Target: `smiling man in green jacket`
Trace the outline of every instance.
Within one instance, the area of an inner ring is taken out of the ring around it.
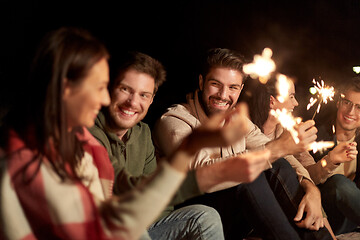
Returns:
[[[109,90],[111,102],[108,107],[99,112],[94,126],[89,130],[107,150],[115,172],[114,191],[115,195],[122,195],[145,180],[157,169],[157,164],[149,126],[141,121],[145,117],[159,86],[165,81],[166,73],[161,63],[145,54],[137,52],[133,52],[124,55],[119,59],[110,61],[111,72]],[[222,225],[219,214],[213,208],[202,205],[193,205],[173,211],[173,208],[169,207],[157,222],[153,223],[141,239],[224,239]],[[143,208],[153,206],[138,206]]]

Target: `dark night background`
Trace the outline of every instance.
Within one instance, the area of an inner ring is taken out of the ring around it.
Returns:
[[[135,50],[144,52],[160,60],[164,65],[168,74],[167,81],[160,89],[145,121],[151,125],[166,107],[183,100],[186,93],[197,87],[198,67],[199,58],[206,49],[213,47],[233,48],[240,51],[251,61],[254,54],[260,54],[265,47],[270,47],[273,51],[273,58],[277,66],[277,71],[292,77],[296,80],[297,96],[300,103],[297,113],[303,115],[304,119],[311,117],[314,111],[303,111],[309,100],[308,88],[312,85],[312,79],[321,77],[327,84],[336,86],[349,76],[354,76],[351,66],[360,65],[360,0],[319,1],[315,0],[291,1],[242,0],[232,1],[118,1],[71,1],[67,0],[41,1],[20,1],[0,0],[0,42],[1,46],[0,57],[0,118],[4,115],[18,96],[23,81],[26,77],[29,65],[37,43],[46,32],[62,26],[77,26],[87,29],[105,43],[111,54],[125,50]]]

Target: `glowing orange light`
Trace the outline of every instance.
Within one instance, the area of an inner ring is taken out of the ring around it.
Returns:
[[[310,149],[312,149],[313,153],[316,153],[317,151],[321,151],[320,152],[328,148],[330,148],[334,146],[334,142],[332,141],[321,141],[317,142],[313,142],[311,145],[310,143]]]
[[[275,70],[276,66],[274,62],[271,58],[273,53],[271,49],[269,48],[265,48],[262,53],[262,55],[255,55],[252,63],[247,64],[243,66],[243,71],[247,74],[248,74],[254,79],[259,78],[259,81],[264,84],[268,81],[270,74]]]
[[[272,109],[270,112],[270,114],[277,118],[282,126],[289,131],[294,140],[296,144],[299,143],[298,133],[295,129],[295,125],[299,124],[301,122],[301,118],[294,118],[291,113],[292,112],[289,112],[285,109],[279,110],[281,109],[275,109],[277,110]]]

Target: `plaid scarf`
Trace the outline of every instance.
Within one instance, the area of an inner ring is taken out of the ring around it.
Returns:
[[[61,181],[46,158],[39,165],[39,161],[32,161],[34,154],[24,143],[15,132],[11,132],[9,139],[9,148],[6,153],[0,150],[0,192],[0,214],[1,224],[0,239],[2,235],[10,239],[109,239],[103,229],[102,222],[98,208],[100,201],[94,197],[90,190],[80,181],[67,180]],[[94,183],[101,184],[103,198],[109,198],[112,193],[112,186],[114,178],[114,172],[106,151],[84,127],[84,135],[78,135],[79,139],[86,142],[84,147],[85,157],[92,158],[95,167],[91,167]],[[31,179],[31,181],[24,181],[24,179]]]

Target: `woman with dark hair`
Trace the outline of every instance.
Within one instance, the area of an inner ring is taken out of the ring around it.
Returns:
[[[253,96],[248,100],[251,119],[269,139],[276,139],[283,133],[283,129],[277,118],[270,113],[270,110],[285,109],[289,112],[293,112],[298,103],[295,97],[295,86],[292,80],[287,79],[288,87],[288,94],[284,96],[284,100],[280,101],[278,97],[280,94],[277,85],[278,81],[274,76],[265,84],[258,84],[253,91]],[[300,184],[304,190],[304,195],[298,209],[297,215],[293,219],[299,227],[310,229],[314,229],[315,226],[320,227],[325,226],[329,231],[335,240],[335,237],[329,224],[326,217],[323,217],[324,213],[321,206],[321,196],[319,191],[311,178],[309,173],[297,159],[307,157],[311,157],[308,152],[303,152],[294,156],[290,155],[286,156],[285,158],[297,173]]]
[[[203,147],[230,144],[242,137],[232,132],[244,132],[244,108],[240,107],[235,111],[226,115],[217,115],[187,138],[169,158],[161,164],[157,171],[144,185],[120,197],[112,197],[112,187],[114,172],[106,151],[85,128],[92,126],[100,108],[110,103],[107,87],[109,81],[108,54],[106,48],[86,31],[72,28],[62,28],[48,34],[41,43],[34,61],[24,97],[18,106],[12,109],[1,129],[0,162],[0,220],[1,224],[0,239],[138,239],[166,206],[187,173],[190,156]],[[224,127],[220,128],[224,120],[230,123]],[[142,207],[151,204],[152,208]]]

